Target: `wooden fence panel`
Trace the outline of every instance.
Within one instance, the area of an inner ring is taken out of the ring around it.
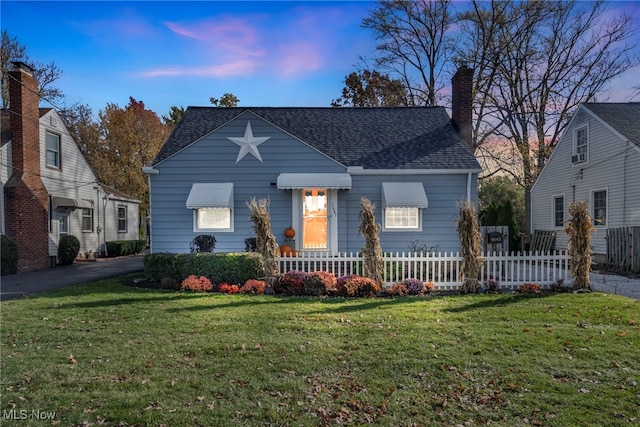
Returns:
[[[608,268],[614,270],[640,272],[640,227],[635,226],[633,227],[620,227],[607,229],[606,240],[607,251],[606,256],[606,263]]]

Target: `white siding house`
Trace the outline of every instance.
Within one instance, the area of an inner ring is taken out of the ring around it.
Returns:
[[[594,219],[595,231],[592,236],[592,246],[595,255],[606,255],[606,230],[610,228],[640,225],[640,103],[586,103],[580,105],[533,187],[531,192],[532,216],[531,230],[556,230],[555,249],[566,249],[568,238],[564,231],[565,223],[570,219],[568,209],[573,200],[583,200],[588,203],[591,215]]]
[[[80,253],[102,252],[105,241],[139,239],[138,211],[140,202],[100,183],[56,111],[50,108],[38,108],[37,90],[37,84],[28,65],[18,63],[15,70],[9,72],[11,93],[10,108],[1,110],[0,184],[2,191],[0,206],[0,220],[1,232],[15,240],[19,249],[18,271],[46,268],[56,261],[60,238],[65,235],[73,235],[80,240]]]

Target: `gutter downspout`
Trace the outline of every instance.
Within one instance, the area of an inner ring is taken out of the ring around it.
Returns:
[[[145,166],[142,168],[142,172],[147,175],[148,184],[149,192],[149,210],[146,227],[147,234],[147,238],[149,243],[149,253],[153,253],[152,225],[152,218],[151,195],[151,175],[155,175],[159,174],[159,170],[155,169],[151,166]]]
[[[472,172],[468,172],[467,177],[467,201],[471,201],[471,186],[472,176]]]
[[[107,206],[109,199],[109,195],[105,191],[105,195],[103,198],[103,226],[104,236],[103,234],[104,242],[104,249],[105,257],[108,257],[108,252],[106,243],[107,239],[106,217]]]

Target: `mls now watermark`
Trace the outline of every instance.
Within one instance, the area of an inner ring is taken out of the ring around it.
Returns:
[[[54,411],[30,410],[20,410],[13,409],[9,410],[2,410],[2,418],[6,420],[54,420],[56,416],[56,412]]]

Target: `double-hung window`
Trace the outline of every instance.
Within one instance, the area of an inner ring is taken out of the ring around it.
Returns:
[[[94,217],[93,212],[94,212],[92,208],[82,208],[82,231],[85,232],[93,232]]]
[[[606,190],[600,190],[592,192],[592,204],[593,210],[592,214],[594,225],[599,226],[603,226],[607,225],[607,194]]]
[[[553,223],[554,227],[563,227],[565,222],[564,215],[564,196],[553,196],[553,205],[554,221]]]
[[[579,163],[584,163],[588,161],[588,153],[589,131],[588,127],[589,126],[585,125],[574,130],[573,134],[574,142],[573,146],[574,146],[572,159],[572,163],[576,164]]]
[[[127,207],[125,206],[118,206],[117,209],[118,232],[127,232]]]
[[[61,157],[60,136],[56,134],[50,132],[46,132],[46,166],[61,169]]]

